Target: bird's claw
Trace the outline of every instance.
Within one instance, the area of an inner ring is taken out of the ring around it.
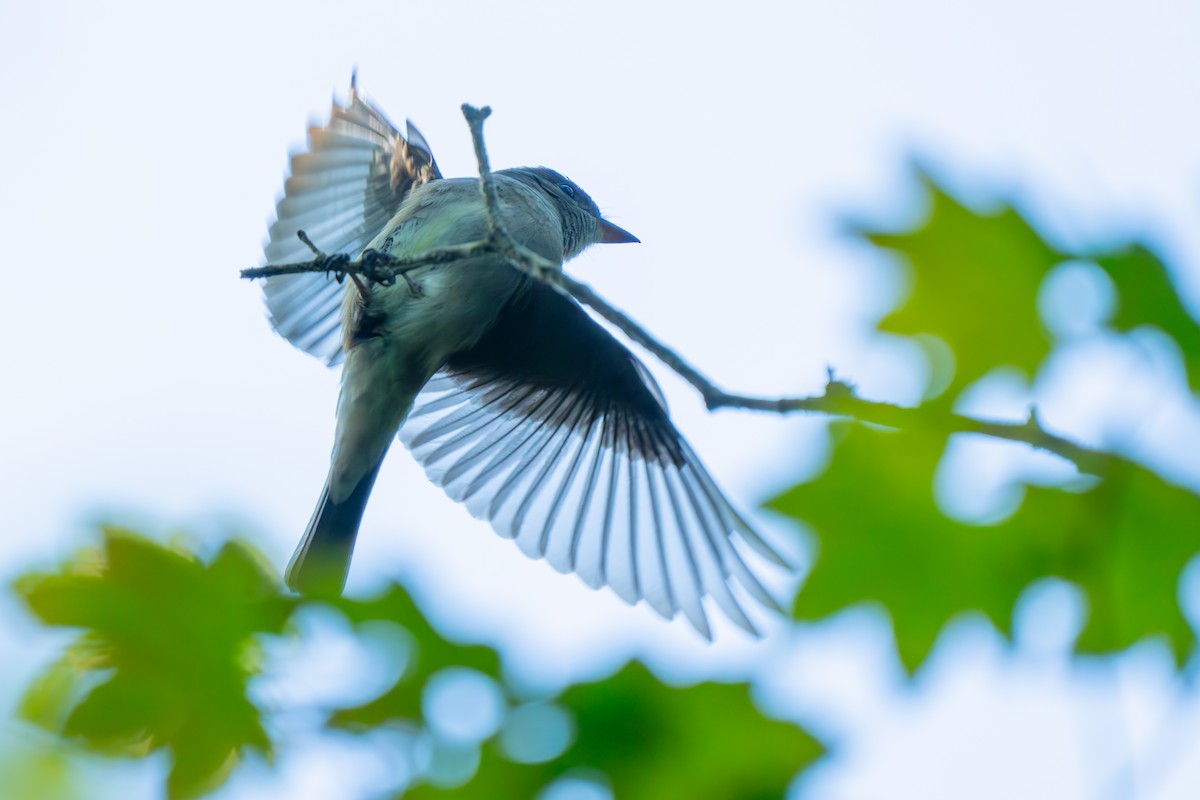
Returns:
[[[395,277],[391,275],[379,275],[377,271],[381,254],[377,250],[371,249],[367,249],[361,254],[360,261],[363,271],[363,275],[369,280],[382,286],[389,286],[395,283]]]
[[[376,272],[376,268],[380,259],[380,253],[372,248],[363,252],[360,260],[364,270],[364,275],[374,282],[382,286],[394,286],[397,277],[395,273],[381,275]],[[425,298],[425,290],[405,272],[398,273],[405,281],[411,293],[418,298]]]
[[[346,275],[344,268],[349,261],[349,256],[345,254],[335,254],[331,255],[321,255],[314,259],[316,265],[320,267],[327,275],[331,274],[338,283],[342,282]]]

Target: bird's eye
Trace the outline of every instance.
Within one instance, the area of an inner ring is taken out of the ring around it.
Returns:
[[[559,188],[569,197],[575,197],[575,190],[573,186],[567,183],[562,183]]]

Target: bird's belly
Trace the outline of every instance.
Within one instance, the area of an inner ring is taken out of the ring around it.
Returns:
[[[400,279],[393,286],[380,288],[380,296],[373,298],[372,311],[380,314],[379,332],[399,358],[410,361],[414,355],[423,355],[433,369],[452,353],[472,346],[490,328],[520,282],[520,275],[512,268],[491,258],[456,263],[450,266],[436,266],[412,274],[413,286]]]

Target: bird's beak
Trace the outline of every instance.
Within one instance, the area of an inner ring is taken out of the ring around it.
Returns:
[[[598,235],[596,241],[599,243],[641,243],[637,237],[620,227],[602,218],[598,218]]]

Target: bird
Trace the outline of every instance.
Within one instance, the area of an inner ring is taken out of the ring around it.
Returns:
[[[668,620],[681,613],[704,638],[713,639],[704,598],[751,635],[760,635],[738,595],[781,613],[781,606],[760,580],[762,558],[788,570],[794,566],[737,512],[670,419],[661,390],[641,361],[568,295],[489,254],[423,267],[387,285],[317,272],[270,276],[262,286],[272,328],[296,347],[342,370],[331,464],[315,510],[284,575],[289,588],[302,594],[337,595],[343,591],[363,513],[390,445],[398,437],[433,482],[533,558],[544,558],[559,572],[576,572],[591,588],[609,587],[629,605],[643,601]],[[348,102],[334,102],[327,124],[309,127],[307,149],[294,154],[263,252],[268,265],[311,259],[299,230],[326,253],[409,256],[485,238],[487,219],[478,178],[443,178],[428,144],[410,120],[403,134],[352,82]],[[493,172],[500,219],[511,238],[559,267],[593,244],[638,243],[637,237],[606,219],[581,187],[549,167],[520,167]]]

